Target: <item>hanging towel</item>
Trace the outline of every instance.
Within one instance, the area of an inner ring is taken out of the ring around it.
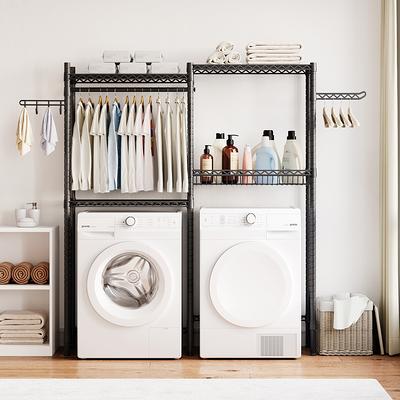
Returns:
[[[41,143],[41,147],[43,151],[44,151],[46,155],[50,155],[55,149],[56,145],[58,141],[58,137],[56,128],[52,113],[50,107],[48,107],[44,115],[42,123]]]
[[[93,105],[89,98],[86,106],[84,116],[84,120],[82,128],[81,143],[81,162],[80,185],[80,190],[90,190],[92,183],[92,137],[90,134],[93,118]]]
[[[156,102],[157,104],[157,111],[155,123],[155,131],[156,157],[157,163],[156,167],[157,175],[157,192],[163,192],[163,150],[163,113],[160,96],[158,97]]]
[[[301,44],[271,44],[263,42],[252,42],[254,43],[249,43],[246,48],[248,53],[251,53],[255,51],[263,51],[277,53],[282,53],[286,54],[290,53],[294,53],[298,52],[302,48]]]
[[[172,113],[169,96],[168,96],[166,100],[166,105],[164,129],[164,138],[163,145],[164,153],[163,151],[164,159],[164,185],[167,192],[173,192],[173,181],[172,150],[172,145],[171,141],[172,133]]]
[[[216,48],[216,50],[224,54],[225,55],[227,55],[232,52],[234,48],[234,44],[230,43],[232,42],[222,41]]]
[[[72,141],[71,158],[72,185],[72,190],[80,190],[81,164],[81,137],[84,118],[84,106],[82,102],[83,101],[79,101],[76,110],[75,117],[75,121],[73,129]]]
[[[136,103],[134,99],[129,111],[128,119],[127,123],[128,145],[128,192],[133,193],[137,192],[136,183],[136,169],[135,171],[136,163],[136,156],[135,129],[136,107]]]
[[[366,308],[370,301],[366,296],[357,294],[351,295],[348,293],[336,294],[333,299],[334,311],[334,317],[333,328],[339,330],[345,329],[357,322]]]
[[[128,124],[127,126],[129,111],[128,113],[129,107],[129,99],[127,98],[122,110],[121,115],[120,122],[118,130],[118,134],[121,138],[121,156],[120,160],[121,172],[121,193],[128,193],[129,191],[128,161]]]
[[[100,144],[99,167],[99,181],[100,185],[99,190],[100,193],[108,193],[108,163],[107,140],[107,136],[110,117],[109,116],[109,107],[108,100],[106,100],[102,107],[99,120],[99,128],[98,130],[100,138]]]
[[[108,156],[108,191],[112,191],[117,190],[120,186],[120,163],[119,163],[121,151],[121,136],[117,134],[119,126],[121,114],[120,107],[117,101],[114,101],[112,108],[111,119],[110,119],[108,135],[108,148],[107,152]]]
[[[182,192],[182,173],[181,169],[182,165],[181,154],[181,112],[180,101],[179,97],[176,97],[175,104],[175,122],[173,126],[172,137],[172,146],[173,170],[173,174],[175,191],[179,193]]]
[[[135,121],[135,126],[134,130],[136,138],[135,172],[136,186],[137,191],[144,191],[144,156],[143,152],[144,148],[143,138],[143,96],[137,109]]]
[[[182,171],[182,192],[188,193],[188,166],[187,143],[186,120],[186,105],[185,101],[184,96],[182,98],[180,110],[181,124],[180,122],[181,134],[180,132],[181,140],[181,149]]]
[[[101,97],[96,107],[93,116],[91,128],[90,133],[93,137],[93,157],[92,170],[93,192],[96,193],[100,193],[100,146],[99,125],[99,121],[101,110]]]
[[[18,120],[16,136],[16,144],[18,153],[23,156],[30,152],[33,141],[33,136],[32,129],[28,113],[26,107],[24,107],[21,112]]]
[[[151,127],[152,123],[152,108],[150,100],[148,104],[147,104],[144,116],[142,131],[144,136],[144,159],[143,163],[144,167],[143,172],[144,172],[143,176],[144,190],[147,191],[154,191],[154,171],[152,151]]]

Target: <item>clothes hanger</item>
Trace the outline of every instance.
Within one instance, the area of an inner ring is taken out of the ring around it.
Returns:
[[[352,123],[351,122],[346,114],[343,109],[343,105],[341,101],[341,103],[339,112],[339,116],[343,124],[343,127],[352,127]]]
[[[343,127],[343,124],[339,116],[336,112],[336,111],[332,105],[331,112],[332,119],[335,125],[334,127]]]
[[[350,102],[349,100],[348,112],[347,113],[349,120],[351,124],[351,127],[354,128],[360,127],[360,123],[358,119],[356,118],[351,109]]]
[[[326,102],[324,100],[323,115],[323,119],[325,128],[331,128],[335,127],[335,123],[334,122],[329,114],[330,114],[326,106]]]
[[[101,107],[102,105],[102,101],[103,103],[102,98],[102,96],[100,94],[98,101],[98,103]]]

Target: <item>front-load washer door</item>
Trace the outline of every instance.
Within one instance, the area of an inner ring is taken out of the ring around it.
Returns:
[[[292,299],[294,287],[292,273],[282,256],[265,242],[243,242],[228,249],[221,255],[215,264],[211,274],[210,283],[210,294],[212,303],[219,314],[226,320],[235,325],[243,327],[259,327],[268,325],[277,321],[285,314]]]
[[[94,261],[89,271],[87,281],[87,291],[91,304],[100,316],[111,323],[123,326],[139,326],[149,323],[157,318],[168,306],[173,291],[171,273],[167,263],[156,249],[139,242],[125,242],[111,246],[100,253]]]

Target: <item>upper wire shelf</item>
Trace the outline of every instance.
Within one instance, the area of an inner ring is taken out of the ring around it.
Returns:
[[[70,73],[70,80],[72,84],[97,84],[112,83],[116,84],[137,83],[179,83],[186,84],[188,80],[188,75],[183,73],[177,74],[122,74],[118,73],[112,74],[78,73]]]
[[[295,74],[306,74],[312,70],[312,64],[193,64],[193,73],[196,74],[288,74],[286,75]]]
[[[320,92],[316,94],[316,100],[360,100],[365,98],[367,94],[365,90],[360,92]]]

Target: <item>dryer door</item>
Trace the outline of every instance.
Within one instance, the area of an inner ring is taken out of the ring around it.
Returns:
[[[114,324],[125,326],[139,326],[150,322],[157,318],[168,305],[173,288],[170,270],[166,262],[156,250],[140,242],[127,242],[114,245],[101,252],[93,263],[88,274],[87,283],[88,296],[93,307],[101,317]]]
[[[285,313],[293,297],[293,277],[290,269],[283,258],[265,242],[244,242],[230,248],[219,257],[212,271],[210,281],[210,294],[213,305],[223,318],[233,324],[243,327],[258,327],[265,326],[279,320]]]

